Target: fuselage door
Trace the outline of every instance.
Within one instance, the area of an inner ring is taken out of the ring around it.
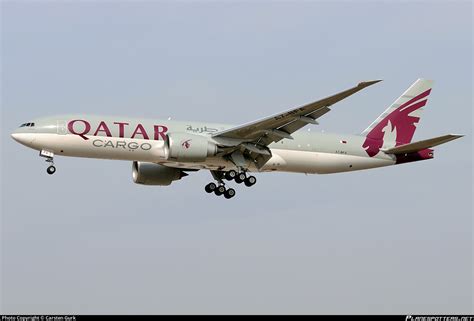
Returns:
[[[67,122],[64,120],[58,120],[57,123],[57,134],[62,135],[66,135],[67,133]]]

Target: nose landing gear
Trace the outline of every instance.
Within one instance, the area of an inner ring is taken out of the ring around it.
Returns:
[[[47,169],[47,173],[51,175],[55,173],[56,171],[56,167],[54,165],[50,165]]]
[[[40,151],[40,156],[46,158],[46,160],[45,161],[51,165],[47,167],[47,173],[50,175],[54,174],[56,172],[56,168],[54,165],[54,153],[49,151],[43,150]]]

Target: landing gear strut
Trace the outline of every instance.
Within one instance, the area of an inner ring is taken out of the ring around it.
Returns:
[[[43,150],[40,151],[40,156],[46,158],[46,160],[45,161],[51,165],[47,167],[47,173],[50,175],[54,174],[56,172],[56,168],[54,165],[54,153],[49,151]]]

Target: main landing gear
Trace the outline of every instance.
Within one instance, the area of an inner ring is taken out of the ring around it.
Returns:
[[[235,180],[236,183],[239,184],[243,183],[248,187],[254,186],[256,182],[256,178],[253,176],[248,176],[248,178],[245,172],[236,173],[238,172],[234,170],[230,170],[224,174],[224,176],[228,181]]]
[[[49,151],[43,150],[40,151],[40,156],[46,158],[46,160],[45,161],[51,165],[47,167],[47,173],[50,175],[54,174],[56,172],[56,168],[54,165],[54,153]]]
[[[243,183],[249,187],[255,185],[257,179],[253,176],[247,176],[244,171],[238,172],[234,170],[231,170],[227,172],[211,171],[211,172],[217,183],[211,182],[205,186],[205,191],[208,193],[213,193],[218,196],[224,195],[225,199],[229,199],[234,197],[236,193],[233,188],[226,188],[223,178],[229,181],[233,180],[239,184]]]
[[[216,185],[215,183],[211,182],[205,186],[205,189],[207,193],[213,193],[218,196],[224,195],[225,199],[229,199],[235,196],[236,192],[233,188],[229,188],[227,189],[224,184],[222,184]]]

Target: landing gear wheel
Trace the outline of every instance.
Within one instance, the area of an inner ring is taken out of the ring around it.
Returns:
[[[210,183],[205,186],[205,190],[207,193],[211,193],[214,192],[214,191],[217,187],[218,186],[214,183]]]
[[[217,187],[214,191],[215,195],[219,196],[224,194],[226,191],[226,190],[225,186],[221,185]]]
[[[236,193],[234,189],[230,188],[224,193],[224,197],[227,199],[229,199],[235,196]]]
[[[250,176],[245,179],[245,184],[248,188],[249,187],[253,186],[256,182],[256,178],[254,176]]]
[[[246,174],[244,173],[239,173],[235,178],[235,182],[239,184],[240,184],[245,181],[246,177]]]
[[[47,168],[47,173],[51,175],[55,173],[56,171],[56,169],[54,165],[52,165]]]
[[[238,173],[234,170],[231,170],[227,172],[226,171],[225,176],[226,180],[230,181],[236,178],[237,174]]]

